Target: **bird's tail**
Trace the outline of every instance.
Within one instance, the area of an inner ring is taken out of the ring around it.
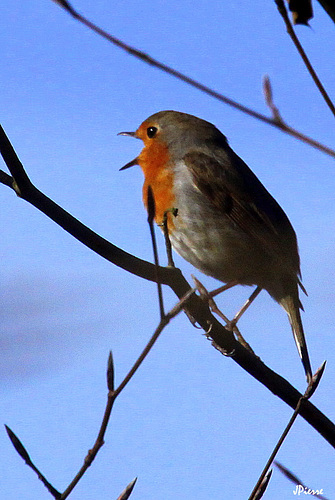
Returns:
[[[297,286],[295,292],[286,296],[280,300],[280,303],[287,313],[289,318],[293,333],[300,357],[301,358],[306,375],[308,383],[309,383],[312,377],[312,371],[308,352],[301,317],[300,312],[301,304],[298,295],[298,291]]]

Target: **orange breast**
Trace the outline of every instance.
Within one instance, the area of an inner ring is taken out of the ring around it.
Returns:
[[[141,167],[145,177],[143,188],[143,203],[147,209],[147,198],[148,186],[150,185],[154,195],[156,212],[155,217],[156,224],[161,224],[164,218],[164,214],[172,209],[177,208],[175,205],[175,198],[173,192],[173,173],[170,164],[169,154],[167,147],[157,141],[153,141],[144,147],[138,158],[138,162]],[[169,226],[171,229],[172,219],[172,214],[168,213]]]

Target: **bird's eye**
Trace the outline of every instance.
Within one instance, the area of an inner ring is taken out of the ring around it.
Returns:
[[[147,136],[150,138],[154,138],[156,134],[158,129],[155,127],[152,126],[147,128]]]

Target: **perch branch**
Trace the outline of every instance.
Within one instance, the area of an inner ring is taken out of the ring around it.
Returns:
[[[11,181],[5,176],[5,185],[12,187],[24,199],[40,210],[79,241],[107,260],[127,271],[148,280],[155,282],[156,278],[156,266],[150,263],[137,258],[120,249],[92,231],[51,200],[37,189],[30,181],[24,172],[20,172],[23,167],[3,130],[0,127],[0,151],[13,177]],[[188,300],[187,309],[205,332],[209,332],[214,346],[225,352],[232,353],[231,359],[237,363],[251,375],[292,408],[295,409],[301,394],[289,382],[266,366],[257,356],[245,349],[223,325],[211,314],[207,303],[203,302],[200,297],[192,294]],[[300,410],[300,415],[324,437],[335,448],[335,426],[328,418],[311,403],[307,401]],[[180,300],[191,288],[179,269],[168,267],[159,267],[161,283],[169,286]],[[19,178],[23,179],[22,185],[18,182]]]

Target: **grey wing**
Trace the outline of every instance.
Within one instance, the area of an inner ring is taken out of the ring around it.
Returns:
[[[272,256],[276,254],[278,258],[283,258],[290,263],[291,270],[299,276],[299,259],[296,236],[293,228],[284,211],[249,168],[227,145],[212,155],[195,150],[190,152],[183,157],[187,167],[192,174],[195,186],[206,196],[215,208],[252,238],[255,243],[259,245]]]

